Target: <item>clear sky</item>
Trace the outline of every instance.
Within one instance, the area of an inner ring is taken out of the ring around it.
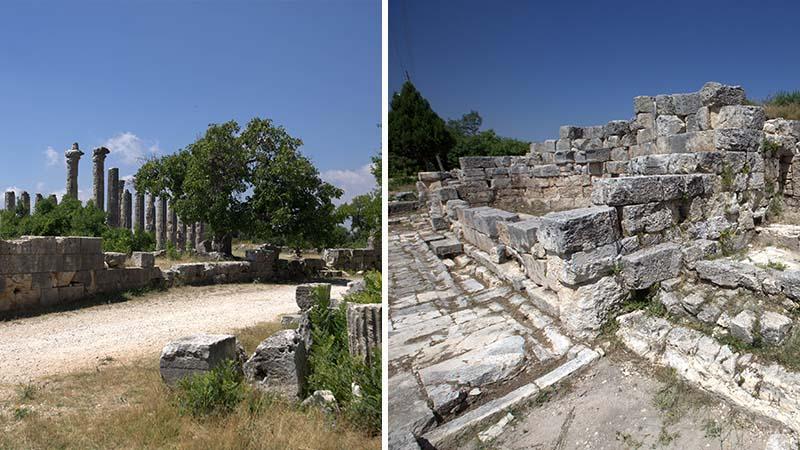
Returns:
[[[776,91],[800,89],[799,1],[749,1],[553,1],[503,0],[499,1],[391,0],[389,10],[389,93],[400,90],[406,69],[414,83],[442,118],[456,118],[473,109],[479,111],[484,119],[484,128],[494,128],[499,134],[529,140],[557,138],[559,124],[594,125],[633,117],[633,96],[698,91],[707,80],[742,85],[750,98],[760,99]]]
[[[380,147],[381,95],[381,32],[380,1],[372,0],[300,1],[125,0],[7,1],[0,2],[0,187],[46,193],[65,191],[64,151],[77,141],[86,154],[81,158],[79,180],[82,199],[91,196],[91,149],[104,144],[112,150],[105,167],[119,166],[121,177],[134,174],[140,157],[152,152],[167,154],[190,144],[211,124],[234,119],[243,125],[254,116],[271,118],[305,143],[301,151],[312,159],[326,179],[346,190],[346,197],[367,191],[375,185],[367,166]]]

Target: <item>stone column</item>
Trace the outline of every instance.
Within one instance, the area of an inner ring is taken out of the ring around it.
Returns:
[[[56,194],[50,194],[48,198],[52,201],[54,205],[58,205],[58,199]]]
[[[118,188],[119,178],[119,168],[111,168],[108,172],[107,195],[108,193],[107,206],[107,224],[111,227],[118,227],[120,223],[120,217],[119,213],[120,209],[120,201]]]
[[[106,156],[111,151],[104,147],[99,147],[94,149],[92,158],[93,162],[93,200],[96,206],[99,210],[104,211],[105,205],[104,191],[105,187],[104,184],[105,180],[104,179],[105,174],[104,163]]]
[[[186,252],[186,246],[187,228],[185,223],[178,216],[177,220],[177,224],[176,228],[177,230],[176,234],[177,248],[182,252]]]
[[[161,250],[166,248],[165,242],[166,232],[166,213],[167,207],[166,198],[160,196],[157,201],[155,226],[156,242],[157,249]]]
[[[8,211],[14,211],[16,207],[16,195],[14,191],[6,191],[5,194],[5,210]]]
[[[177,241],[177,216],[172,204],[168,204],[167,223],[167,231],[168,235],[167,240],[171,243],[173,247],[176,247]]]
[[[126,184],[125,180],[120,179],[118,182],[118,188],[119,210],[119,214],[120,220],[119,218],[120,227],[122,224],[122,219],[124,216],[123,200],[125,188],[125,184]]]
[[[122,197],[122,210],[121,227],[127,230],[131,230],[132,220],[132,195],[130,191],[126,189]]]
[[[196,223],[191,223],[188,228],[187,245],[187,250],[194,251],[196,246]]]
[[[36,193],[35,195],[35,199],[34,212],[38,207],[40,203],[43,199],[43,195],[39,193]]]
[[[155,203],[156,197],[152,194],[147,194],[146,204],[147,203],[146,209],[145,220],[145,231],[150,232],[155,232],[156,224],[156,210]]]
[[[65,154],[67,166],[66,196],[78,199],[78,173],[79,159],[84,153],[79,150],[78,143],[73,143],[72,148],[66,151]]]
[[[196,229],[197,237],[196,235],[195,249],[200,248],[200,243],[205,240],[205,224],[202,222],[198,222],[197,225]]]
[[[20,195],[20,204],[21,204],[23,208],[23,213],[22,211],[23,216],[27,216],[30,215],[31,208],[30,207],[30,197],[27,191],[23,191]]]
[[[134,231],[140,230],[144,230],[144,216],[145,212],[144,207],[144,200],[145,198],[144,193],[137,192],[135,199],[134,210],[133,225]]]
[[[373,352],[377,351],[381,352],[382,330],[382,325],[381,304],[358,304],[348,303],[346,316],[347,320],[349,347],[351,355],[364,357],[367,364],[371,363],[374,357]]]

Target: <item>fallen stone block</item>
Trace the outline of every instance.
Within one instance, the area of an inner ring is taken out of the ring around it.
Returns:
[[[788,317],[778,313],[770,311],[766,311],[761,316],[760,321],[759,319],[761,336],[765,342],[771,345],[780,345],[788,335],[791,330],[793,324],[792,320]]]
[[[352,355],[362,357],[369,366],[374,356],[374,352],[380,352],[381,348],[382,336],[381,332],[382,326],[382,304],[363,304],[347,303],[347,319],[349,350]]]
[[[300,355],[296,353],[299,338],[295,330],[282,330],[267,338],[259,344],[254,353],[244,364],[244,372],[246,379],[261,389],[282,394],[290,398],[295,398],[301,393],[296,358]]]
[[[731,319],[729,326],[729,330],[732,336],[748,344],[752,344],[754,340],[754,329],[757,317],[753,311],[748,310],[744,310]]]
[[[476,230],[493,238],[497,237],[498,235],[497,223],[501,221],[510,222],[514,222],[518,220],[519,216],[515,213],[505,211],[498,209],[491,208],[476,212],[473,216],[472,224],[466,223]]]
[[[338,413],[339,409],[338,404],[332,392],[328,390],[316,390],[300,404],[304,408],[315,408],[325,413],[330,414]]]
[[[181,378],[202,374],[210,371],[226,360],[233,360],[241,365],[238,343],[235,336],[229,335],[198,334],[179,339],[169,343],[163,348],[160,359],[160,371],[162,379],[169,385],[175,385]]]
[[[295,296],[296,303],[301,311],[307,311],[317,303],[317,295],[320,295],[330,301],[331,283],[307,283],[305,284],[301,284],[296,287]]]

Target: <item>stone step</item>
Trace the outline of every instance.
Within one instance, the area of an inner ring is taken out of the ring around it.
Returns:
[[[445,449],[456,448],[457,443],[468,434],[483,426],[511,410],[523,406],[536,397],[542,389],[552,386],[574,374],[600,357],[599,352],[583,347],[574,357],[552,371],[539,378],[534,382],[522,386],[500,398],[492,400],[426,433],[419,438],[422,447],[429,449]]]

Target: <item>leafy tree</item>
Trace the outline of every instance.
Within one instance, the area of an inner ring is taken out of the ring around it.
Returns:
[[[351,201],[340,206],[337,210],[337,214],[343,219],[350,219],[350,236],[346,240],[348,245],[355,247],[364,247],[371,236],[377,244],[381,242],[382,209],[381,172],[382,159],[380,153],[372,157],[372,164],[371,171],[376,181],[375,187],[371,192],[354,197]]]
[[[389,115],[389,168],[391,177],[409,175],[422,170],[438,170],[437,156],[446,165],[448,151],[454,146],[454,141],[444,122],[431,108],[428,101],[420,94],[411,82],[407,81],[402,87],[400,92],[394,94],[391,100]]]
[[[250,121],[243,131],[235,121],[210,125],[202,137],[177,153],[148,161],[136,174],[136,184],[149,191],[169,198],[179,216],[188,222],[206,222],[213,237],[213,249],[227,254],[231,254],[231,240],[234,234],[242,232],[252,236],[271,240],[273,244],[288,245],[296,249],[324,246],[336,238],[338,220],[332,200],[343,195],[341,190],[321,180],[317,170],[310,161],[299,152],[302,141],[289,135],[283,127],[275,125],[270,119],[256,119]]]
[[[455,144],[448,154],[448,164],[452,167],[459,167],[458,158],[468,156],[490,156],[523,155],[529,153],[530,143],[511,138],[501,137],[492,129],[481,131],[482,119],[478,112],[473,111],[463,115],[461,119],[455,120],[448,120],[447,126],[455,139]]]

